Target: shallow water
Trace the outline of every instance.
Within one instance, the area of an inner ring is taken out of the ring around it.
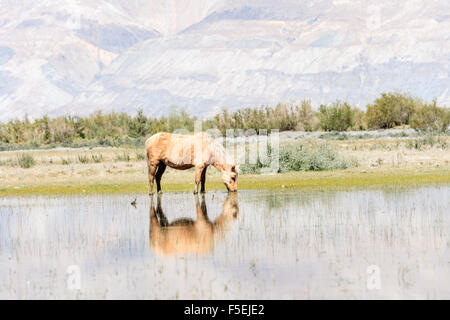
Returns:
[[[43,299],[77,298],[88,299],[291,299],[317,298],[358,299],[401,298],[450,299],[450,252],[449,247],[450,185],[398,191],[384,190],[333,192],[239,192],[236,198],[225,193],[208,192],[204,200],[189,193],[163,194],[158,204],[158,197],[154,196],[152,211],[149,196],[138,194],[136,208],[129,204],[135,195],[106,195],[96,196],[0,198],[0,298]]]

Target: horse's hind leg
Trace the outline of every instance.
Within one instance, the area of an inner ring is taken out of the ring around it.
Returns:
[[[205,193],[205,187],[206,173],[207,167],[205,167],[202,172],[201,175],[201,191],[199,192],[204,193]]]
[[[152,195],[153,193],[153,184],[157,168],[157,166],[158,165],[149,163],[148,168],[149,183],[150,187],[149,191],[149,195]]]
[[[157,190],[158,193],[161,193],[161,184],[160,184],[162,176],[166,168],[166,164],[165,164],[161,162],[158,167],[155,178],[156,178]]]

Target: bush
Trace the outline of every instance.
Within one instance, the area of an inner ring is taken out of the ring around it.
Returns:
[[[316,115],[314,111],[312,110],[311,103],[309,100],[303,100],[300,107],[297,106],[297,123],[295,128],[296,130],[305,131],[316,131],[319,127],[319,120]]]
[[[377,98],[373,104],[367,106],[367,109],[365,117],[369,129],[385,129],[392,128],[399,125],[405,125],[409,124],[411,116],[413,115],[415,111],[422,103],[419,99],[399,93],[382,93],[381,97]]]
[[[425,104],[417,108],[414,114],[411,118],[411,127],[417,130],[430,131],[440,131],[445,132],[450,123],[450,110],[444,108],[438,107],[435,100],[430,104]]]
[[[350,158],[346,158],[340,155],[338,151],[327,143],[308,142],[295,146],[287,145],[289,146],[280,147],[279,162],[279,172],[300,171],[316,171],[340,169],[345,169],[358,166],[356,159]],[[248,173],[260,173],[261,168],[268,167],[258,159],[257,164],[246,164],[241,166],[241,172],[245,174]],[[269,148],[269,157],[271,156],[271,152]]]
[[[339,169],[345,169],[357,166],[357,161],[354,159],[347,159],[341,156],[338,151],[326,143],[314,143],[305,143],[295,147],[280,150],[280,172],[297,171],[317,171]]]
[[[355,124],[355,114],[357,109],[351,107],[348,103],[344,102],[344,103],[337,101],[333,105],[329,106],[324,105],[320,105],[319,109],[319,113],[320,127],[325,131],[346,131],[352,128]]]
[[[33,156],[29,154],[23,153],[18,157],[18,165],[22,168],[29,168],[35,165],[35,161]]]

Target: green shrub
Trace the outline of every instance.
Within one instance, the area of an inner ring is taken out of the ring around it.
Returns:
[[[35,161],[33,156],[29,154],[23,153],[18,157],[18,165],[22,168],[29,168],[35,165]]]
[[[301,105],[296,107],[297,117],[297,123],[295,129],[302,131],[316,131],[319,127],[320,122],[318,118],[312,108],[310,100],[302,100]]]
[[[305,143],[295,147],[280,150],[280,172],[297,171],[317,171],[339,169],[345,169],[357,166],[357,162],[355,159],[345,158],[340,155],[338,151],[327,143],[309,142],[311,143]]]
[[[279,172],[300,171],[316,171],[340,169],[345,169],[359,166],[355,158],[346,158],[340,155],[338,151],[327,143],[311,142],[307,142],[295,146],[287,145],[289,146],[280,147],[279,160]],[[267,164],[263,164],[258,158],[257,164],[245,164],[240,167],[242,173],[259,173],[261,169],[268,166]],[[269,158],[271,157],[271,153],[269,149]]]
[[[399,125],[405,125],[409,124],[411,116],[413,115],[415,111],[422,103],[419,99],[411,97],[411,96],[399,93],[382,93],[381,97],[376,99],[374,103],[367,106],[365,117],[369,129],[385,129],[392,128]]]
[[[425,104],[417,108],[415,112],[411,118],[411,127],[417,130],[428,131],[440,131],[445,132],[450,124],[450,110],[444,108],[438,107],[435,100],[430,104]]]
[[[356,109],[351,107],[348,103],[344,102],[344,103],[338,101],[330,106],[320,105],[319,109],[319,113],[320,127],[325,131],[346,131],[352,128],[355,124],[355,117]]]

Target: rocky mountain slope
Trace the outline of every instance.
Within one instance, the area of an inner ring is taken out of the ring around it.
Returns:
[[[396,90],[410,93],[428,100],[436,97],[441,104],[450,106],[450,32],[450,1],[381,1],[313,0],[309,1],[227,0],[101,0],[46,0],[38,2],[27,0],[0,0],[0,122],[17,117],[68,114],[88,114],[95,110],[135,112],[137,108],[143,108],[146,114],[160,115],[167,114],[172,106],[184,108],[190,113],[204,118],[223,108],[231,109],[311,98],[314,105],[341,99],[363,107],[382,92]]]

